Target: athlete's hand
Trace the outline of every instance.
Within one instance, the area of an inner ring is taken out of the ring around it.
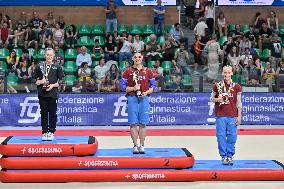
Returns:
[[[54,84],[50,84],[48,88],[45,90],[48,91],[52,90],[52,89],[54,86]]]
[[[136,91],[140,90],[140,84],[138,84],[134,86],[134,91]]]
[[[42,80],[38,80],[36,81],[36,85],[40,85],[46,83],[46,79],[44,77]]]
[[[141,96],[144,97],[148,95],[148,92],[143,92]]]
[[[239,125],[241,124],[241,117],[239,115],[236,120],[236,124]]]
[[[219,95],[217,99],[217,103],[218,101],[219,103],[224,101],[223,96],[221,95]]]

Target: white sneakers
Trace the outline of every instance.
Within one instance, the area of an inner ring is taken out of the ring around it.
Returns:
[[[222,164],[225,165],[233,165],[233,158],[231,157],[223,157],[222,160]]]
[[[48,132],[43,134],[42,135],[42,141],[50,141],[54,140],[54,134],[50,132]]]
[[[133,152],[132,150],[133,154],[145,154],[144,146],[142,145],[138,146],[140,147],[134,146],[133,148]]]

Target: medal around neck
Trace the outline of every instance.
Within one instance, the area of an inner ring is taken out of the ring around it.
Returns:
[[[229,94],[232,87],[232,84],[230,84],[230,86],[228,90],[227,91],[225,85],[224,81],[221,81],[217,83],[216,84],[219,95],[221,95],[223,99],[223,101],[221,102],[219,102],[219,106],[223,105],[228,104],[230,103],[229,98]]]

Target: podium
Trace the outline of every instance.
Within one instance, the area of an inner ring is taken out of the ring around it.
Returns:
[[[0,144],[0,153],[4,155],[0,160],[0,165],[2,169],[0,173],[0,181],[3,182],[113,182],[117,181],[124,182],[132,182],[147,181],[151,182],[176,181],[204,181],[269,180],[284,180],[284,166],[280,162],[273,160],[236,160],[233,166],[226,165],[222,165],[220,160],[195,160],[193,155],[185,148],[146,148],[146,154],[132,154],[132,148],[114,149],[104,149],[98,148],[98,142],[95,137],[89,136],[56,136],[54,141],[41,141],[39,137],[30,137],[32,136],[18,137],[9,137]]]

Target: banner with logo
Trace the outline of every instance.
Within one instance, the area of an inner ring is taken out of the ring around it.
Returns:
[[[217,5],[224,5],[229,6],[227,5],[240,6],[256,6],[254,5],[265,6],[265,5],[269,6],[273,5],[274,6],[283,6],[284,4],[284,0],[217,0]]]
[[[103,126],[128,125],[127,112],[127,100],[123,93],[115,94],[61,94],[58,100],[58,107],[57,111],[58,117],[58,126]],[[210,100],[210,93],[155,93],[150,98],[151,107],[150,110],[150,125],[186,125],[199,124],[203,125],[215,123],[214,109],[214,105]],[[284,116],[284,93],[244,93],[242,97],[243,107],[243,111],[242,124],[258,125],[263,124],[267,125],[272,124],[283,124]],[[0,126],[35,126],[40,125],[40,111],[37,94],[2,94],[0,97]]]
[[[20,0],[0,0],[0,5],[3,6],[102,6],[107,4],[108,0],[54,0],[50,1],[42,0],[24,0],[26,1]],[[120,6],[129,5],[137,6],[156,5],[158,1],[154,0],[114,0],[115,3]],[[164,5],[168,5],[175,6],[176,4],[176,0],[163,0],[162,3]]]

